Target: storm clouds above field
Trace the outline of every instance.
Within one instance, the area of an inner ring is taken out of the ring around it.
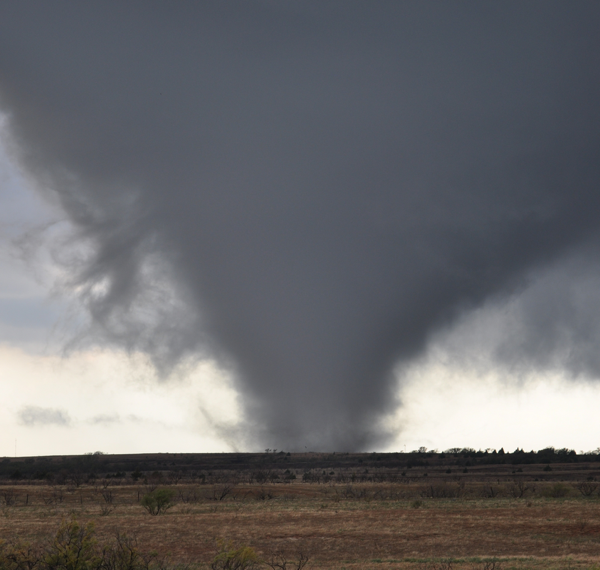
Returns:
[[[317,2],[89,3],[21,1],[0,5],[0,110],[6,114],[12,150],[51,201],[59,202],[75,230],[67,242],[54,243],[55,259],[63,269],[60,287],[80,298],[90,314],[89,339],[148,354],[164,377],[189,358],[214,358],[233,375],[244,399],[247,441],[285,449],[364,449],[387,440],[379,420],[396,407],[397,376],[437,341],[452,357],[510,369],[557,369],[586,378],[598,376],[600,203],[600,4],[593,2]]]

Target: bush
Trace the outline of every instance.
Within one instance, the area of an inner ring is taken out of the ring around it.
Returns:
[[[8,543],[0,540],[0,568],[3,570],[32,570],[40,568],[43,555],[43,550],[28,543]]]
[[[570,492],[569,488],[563,483],[557,482],[550,487],[544,490],[544,496],[552,498],[563,498],[567,496]]]
[[[85,527],[80,525],[74,518],[70,521],[63,521],[60,526],[47,554],[44,558],[44,566],[50,570],[92,570],[98,568],[101,560],[97,552],[97,543],[94,534],[94,523],[89,523]]]
[[[299,551],[295,557],[288,557],[288,555],[281,551],[277,551],[271,553],[262,563],[273,570],[302,570],[309,562],[309,558],[306,553]]]
[[[138,548],[136,539],[128,537],[127,535],[118,533],[114,544],[105,546],[102,551],[102,566],[101,570],[149,570],[152,561],[156,558],[156,554],[144,554]]]
[[[171,489],[161,489],[157,489],[145,495],[139,503],[152,515],[158,515],[164,512],[173,506],[173,500],[175,496],[175,491]]]
[[[574,486],[584,497],[588,497],[592,496],[598,487],[598,483],[591,481],[585,481],[575,484]]]
[[[244,570],[256,567],[260,564],[259,558],[253,548],[243,545],[236,548],[231,541],[225,541],[221,540],[217,542],[218,551],[210,566],[211,570]]]
[[[62,522],[55,537],[45,545],[31,545],[25,542],[17,543],[0,542],[0,570],[161,570],[165,566],[156,560],[156,555],[141,552],[138,548],[136,541],[123,534],[117,534],[114,542],[100,546],[96,541],[93,522],[83,527],[74,519]]]

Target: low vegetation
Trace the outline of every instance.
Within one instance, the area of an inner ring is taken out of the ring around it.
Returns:
[[[4,541],[0,542],[0,567],[4,570],[149,570],[155,567],[159,570],[162,565],[157,562],[155,553],[145,553],[138,549],[136,540],[118,532],[112,541],[102,544],[97,542],[93,523],[81,524],[74,518],[62,521],[53,539],[32,543],[20,540]]]
[[[141,506],[145,508],[150,515],[156,515],[163,514],[174,505],[173,500],[176,494],[176,490],[163,488],[151,491],[144,495],[140,502]]]
[[[337,454],[311,454],[263,454],[265,462],[254,464],[246,455],[222,454],[221,463],[209,458],[205,468],[185,472],[175,460],[143,470],[132,460],[133,471],[88,471],[73,477],[68,470],[42,480],[31,477],[23,469],[21,478],[0,480],[0,570],[240,570],[256,568],[278,570],[324,569],[451,570],[600,569],[600,463],[577,461],[533,463],[477,463],[475,458],[448,451],[443,454],[421,451],[416,454],[353,454],[351,458]],[[91,458],[97,465],[118,463],[122,459],[99,455]],[[216,470],[215,465],[239,465]]]

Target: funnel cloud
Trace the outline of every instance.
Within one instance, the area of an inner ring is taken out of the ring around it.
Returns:
[[[364,450],[386,443],[381,418],[396,407],[397,367],[419,357],[434,338],[492,299],[508,299],[524,290],[536,274],[557,280],[561,294],[570,294],[562,259],[577,259],[577,268],[596,266],[600,224],[600,4],[593,2],[292,2],[33,2],[25,0],[0,5],[0,109],[7,117],[11,148],[45,194],[60,203],[76,232],[58,256],[68,275],[62,286],[80,297],[90,314],[91,333],[100,341],[147,353],[164,376],[188,358],[213,357],[233,374],[245,406],[247,444],[288,449]],[[568,311],[547,310],[536,295],[528,296],[518,326],[526,344],[515,348],[509,338],[494,353],[493,365],[548,363],[557,344],[581,337],[582,310],[571,320]],[[574,332],[543,343],[544,318]],[[546,295],[553,305],[558,293]]]

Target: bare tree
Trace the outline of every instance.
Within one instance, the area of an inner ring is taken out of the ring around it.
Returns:
[[[282,551],[278,550],[270,553],[267,558],[263,559],[264,564],[273,570],[301,570],[309,563],[309,556],[301,550],[291,557],[287,555]]]

